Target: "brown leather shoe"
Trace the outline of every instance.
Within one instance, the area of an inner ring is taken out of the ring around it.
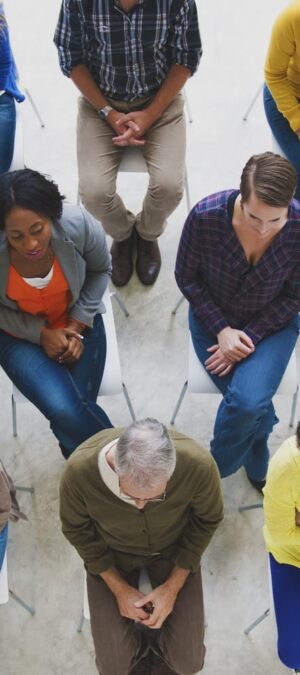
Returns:
[[[141,282],[145,285],[153,285],[158,276],[161,265],[161,257],[157,240],[152,241],[144,240],[137,232],[137,248],[136,271]]]
[[[134,240],[134,231],[130,237],[125,240],[119,242],[114,240],[111,247],[112,263],[112,281],[115,286],[121,287],[127,284],[133,272],[133,262]]]

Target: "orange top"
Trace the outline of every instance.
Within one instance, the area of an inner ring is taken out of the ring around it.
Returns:
[[[16,302],[20,310],[47,319],[47,325],[51,328],[61,328],[66,326],[68,314],[67,310],[70,299],[70,294],[69,287],[62,270],[56,258],[54,258],[53,275],[48,285],[42,289],[38,289],[31,286],[18,274],[14,267],[10,264],[6,294],[7,297]]]

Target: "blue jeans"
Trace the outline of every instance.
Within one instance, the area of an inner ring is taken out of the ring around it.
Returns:
[[[41,346],[14,337],[0,330],[0,364],[12,381],[25,396],[42,412],[49,421],[53,432],[57,438],[65,459],[75,450],[78,445],[94,434],[106,428],[113,427],[105,412],[96,403],[97,396],[103,373],[106,356],[106,337],[102,317],[99,313],[95,318],[93,328],[85,330],[84,341],[84,351],[79,361],[69,366],[62,365],[55,361],[50,360]]]
[[[269,554],[272,584],[274,604],[278,635],[277,648],[278,646],[278,656],[285,666],[292,669],[300,669],[300,647],[299,636],[300,614],[300,568],[292,565],[277,562],[271,554]]]
[[[16,114],[14,97],[6,93],[0,96],[0,173],[2,173],[9,170],[13,156],[15,132]]]
[[[273,397],[277,390],[297,340],[299,329],[299,320],[297,315],[286,327],[267,337],[257,344],[254,353],[236,365],[233,371],[226,376],[209,375],[224,397],[218,409],[214,427],[214,435],[211,444],[211,451],[222,477],[228,476],[244,466],[249,477],[255,480],[261,480],[265,478],[269,459],[268,438],[274,424],[277,420],[272,402]],[[217,342],[216,337],[207,332],[194,317],[191,308],[188,317],[194,348],[202,365],[209,356],[207,349]]]
[[[0,570],[1,570],[6,550],[7,545],[8,531],[8,525],[7,523],[0,533]]]
[[[297,183],[297,187],[295,195],[296,199],[300,200],[300,142],[297,136],[290,126],[288,120],[280,113],[274,100],[266,84],[264,87],[264,105],[266,117],[272,132],[276,140],[284,153],[296,170],[298,178]]]

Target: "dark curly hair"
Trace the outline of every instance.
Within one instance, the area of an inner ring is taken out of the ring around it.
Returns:
[[[16,171],[3,173],[0,177],[0,230],[5,230],[5,219],[8,213],[16,206],[29,210],[48,217],[53,222],[58,220],[62,213],[62,208],[64,196],[60,194],[58,187],[51,179],[36,171],[29,169],[25,169]]]

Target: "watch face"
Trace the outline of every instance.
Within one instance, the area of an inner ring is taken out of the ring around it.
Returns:
[[[99,115],[101,119],[105,120],[107,116],[107,114],[105,110],[106,109],[102,109],[99,111]]]

